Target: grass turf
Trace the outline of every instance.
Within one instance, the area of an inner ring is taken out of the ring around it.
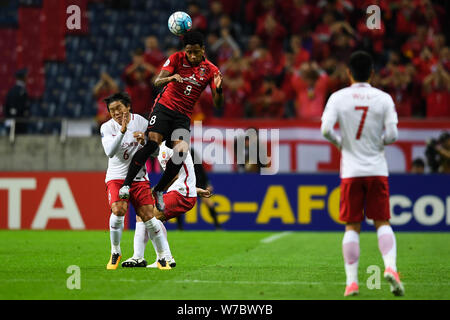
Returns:
[[[166,271],[146,268],[106,270],[110,247],[108,231],[4,231],[0,232],[0,255],[2,259],[0,267],[0,299],[149,299],[168,300],[213,299],[222,300],[273,299],[277,300],[306,299],[344,299],[345,276],[341,250],[342,232],[298,232],[288,233],[269,243],[260,241],[278,233],[270,232],[217,232],[169,231],[169,242],[178,266],[174,269]],[[389,290],[389,286],[382,277],[384,269],[382,259],[378,250],[376,234],[372,232],[363,232],[360,239],[361,251],[359,266],[360,296],[345,299],[450,299],[450,260],[449,233],[396,233],[398,252],[398,266],[406,292],[405,297],[394,297]],[[81,273],[81,290],[69,290],[65,284],[70,276],[66,271],[71,264],[79,266]],[[371,265],[379,266],[381,271],[381,288],[370,290],[366,284],[369,276],[366,269]],[[132,255],[133,241],[133,231],[125,231],[122,238],[123,261]],[[150,243],[146,249],[146,258],[149,263],[153,263],[155,256]]]

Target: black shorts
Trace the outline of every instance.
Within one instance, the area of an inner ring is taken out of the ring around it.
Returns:
[[[187,130],[188,137],[189,139],[190,127],[190,118],[180,112],[174,111],[158,103],[156,103],[149,117],[149,122],[147,132],[155,132],[160,133],[163,137],[163,141],[170,141],[173,132],[177,129],[183,129]],[[184,140],[178,136],[177,136],[173,140]]]

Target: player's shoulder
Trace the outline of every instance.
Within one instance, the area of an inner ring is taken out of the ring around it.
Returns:
[[[183,51],[178,51],[169,56],[169,59],[174,62],[181,61],[183,58],[185,54]]]
[[[114,119],[111,119],[103,123],[100,127],[100,132],[111,131],[114,126]]]
[[[218,71],[219,71],[219,69],[216,65],[206,58],[205,59],[203,63],[204,65],[210,69],[211,69],[212,72],[215,73]]]
[[[147,121],[146,118],[145,118],[139,114],[134,113],[130,115],[132,115],[132,118],[133,116],[135,120],[141,122],[145,122]]]

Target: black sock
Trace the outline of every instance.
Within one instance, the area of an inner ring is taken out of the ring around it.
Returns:
[[[157,142],[150,140],[144,145],[144,147],[137,151],[133,157],[128,170],[126,178],[125,177],[124,185],[131,186],[134,179],[142,167],[150,156],[157,150],[159,146]]]
[[[172,161],[173,159],[174,158],[170,158],[166,164],[166,168],[161,178],[158,183],[154,188],[155,191],[164,191],[165,187],[172,181],[179,172],[182,166],[183,166],[183,162],[179,163],[181,164],[176,164]]]
[[[217,213],[214,207],[210,207],[209,209],[211,217],[213,218],[214,224],[215,227],[219,227],[220,226],[218,222],[217,215]]]

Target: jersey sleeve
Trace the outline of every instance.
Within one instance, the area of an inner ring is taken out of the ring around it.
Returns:
[[[386,94],[385,105],[385,111],[384,122],[385,126],[391,123],[397,124],[398,122],[398,117],[395,109],[395,105],[393,100],[391,96],[388,94]]]
[[[175,71],[179,62],[179,55],[178,53],[174,53],[166,60],[161,69],[162,70],[168,71],[171,75]]]
[[[113,135],[112,131],[107,123],[103,124],[105,125],[102,125],[100,130],[101,134],[102,144],[106,155],[110,158],[114,157],[123,139],[124,135],[120,131],[116,134],[118,135]]]
[[[334,127],[335,123],[337,122],[338,118],[336,103],[336,95],[332,94],[328,100],[323,113],[322,118],[322,125],[326,123],[327,125],[331,125],[332,127],[330,128]]]

